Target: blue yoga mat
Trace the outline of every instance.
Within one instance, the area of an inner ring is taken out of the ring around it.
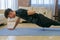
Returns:
[[[6,28],[2,29],[0,29],[0,36],[60,36],[60,28],[43,28],[45,29],[41,28],[17,28],[14,30],[9,30]]]

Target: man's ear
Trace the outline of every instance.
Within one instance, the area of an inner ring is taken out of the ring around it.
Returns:
[[[10,14],[7,16],[10,17]]]
[[[8,16],[9,18],[9,15]]]

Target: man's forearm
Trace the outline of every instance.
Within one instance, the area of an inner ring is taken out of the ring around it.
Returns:
[[[16,21],[14,28],[15,29],[18,24],[20,20],[20,19],[19,17]]]

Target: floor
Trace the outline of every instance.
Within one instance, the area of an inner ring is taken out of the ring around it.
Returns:
[[[60,36],[0,36],[0,40],[60,40]]]
[[[60,29],[58,31],[55,32],[55,30],[50,30],[50,29],[47,29],[48,31],[39,31],[39,33],[38,34],[40,33],[42,34],[41,32],[44,32],[44,35],[45,33],[49,34],[49,31],[50,33],[53,33],[48,36],[46,35],[44,37],[43,35],[38,36],[37,34],[36,36],[32,36],[31,34],[30,36],[19,36],[17,35],[17,36],[12,36],[12,35],[8,36],[6,34],[5,36],[0,36],[0,40],[60,40],[60,36],[59,36],[60,35],[60,32],[59,31],[60,31]],[[42,28],[36,25],[36,24],[31,24],[31,23],[24,23],[23,24],[21,23],[21,24],[18,24],[18,26],[16,27],[16,30],[17,28],[33,28],[35,33],[37,33],[37,29],[36,29],[36,31],[35,31],[35,28],[38,28],[39,29],[40,28],[41,29]],[[3,30],[4,31],[4,29],[9,31],[8,29],[7,26],[2,26],[0,27],[0,30]],[[53,25],[50,27],[49,27],[54,29],[54,28],[57,28],[56,31],[58,28],[60,28],[60,26],[54,26]],[[58,32],[59,35],[56,36],[52,35],[54,33]],[[20,32],[21,30],[24,32],[24,31],[26,31],[27,29],[25,30],[20,29]],[[30,30],[33,31],[33,30]],[[13,31],[10,31],[13,32]],[[28,30],[28,31],[30,31]],[[1,33],[1,31],[0,32]],[[12,25],[11,25],[12,26]],[[52,32],[51,31],[52,31]],[[9,32],[10,33],[10,32]],[[48,33],[47,32],[48,32]]]

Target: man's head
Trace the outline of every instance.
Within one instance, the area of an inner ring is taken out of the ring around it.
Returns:
[[[13,11],[13,10],[8,8],[8,9],[5,10],[4,15],[7,19],[9,17],[10,18],[14,18],[16,15],[15,11]]]

